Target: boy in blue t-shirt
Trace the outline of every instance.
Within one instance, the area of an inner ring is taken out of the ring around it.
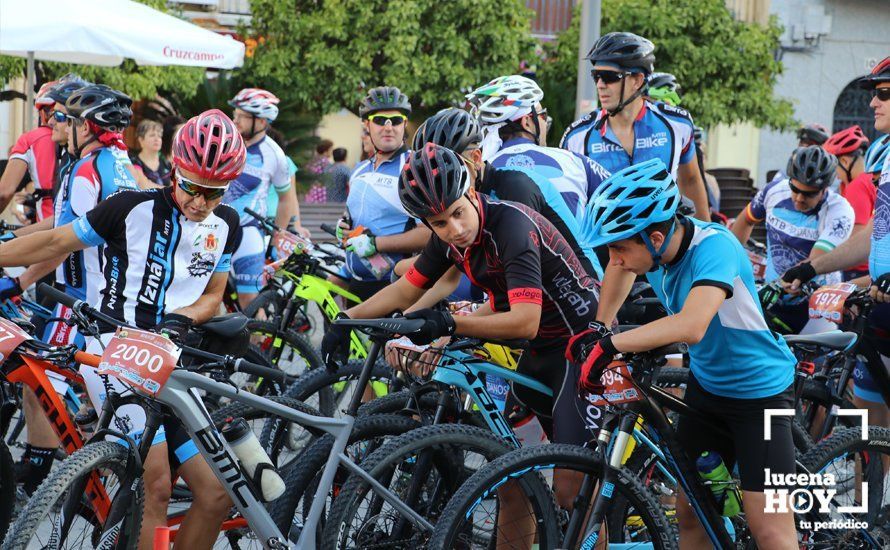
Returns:
[[[777,473],[795,473],[794,450],[789,417],[772,417],[770,442],[764,440],[764,409],[793,409],[792,386],[796,360],[781,337],[769,331],[758,301],[751,263],[737,239],[725,227],[675,215],[679,200],[678,188],[662,161],[655,159],[621,170],[608,178],[591,198],[584,226],[586,240],[593,246],[609,245],[610,261],[627,280],[610,280],[608,271],[603,282],[597,320],[609,324],[636,275],[645,275],[667,310],[669,316],[617,335],[594,329],[573,338],[566,353],[573,359],[590,350],[583,362],[579,384],[591,389],[617,353],[647,351],[677,342],[688,342],[691,372],[684,401],[725,428],[725,433],[697,418],[682,416],[676,433],[693,463],[704,451],[717,451],[730,471],[738,464],[745,513],[756,543],[767,547],[797,548],[797,538],[792,514],[765,513],[764,469]],[[682,547],[707,547],[711,542],[682,493],[676,506]]]

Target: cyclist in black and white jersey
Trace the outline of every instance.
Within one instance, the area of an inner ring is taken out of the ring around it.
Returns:
[[[230,182],[243,170],[246,155],[244,143],[233,122],[219,110],[211,110],[189,120],[177,134],[174,143],[174,187],[147,191],[123,191],[113,195],[70,224],[25,236],[0,245],[0,267],[32,264],[102,244],[102,271],[106,280],[100,292],[100,311],[122,322],[146,329],[160,329],[183,336],[193,324],[205,322],[218,312],[224,291],[239,226],[238,214],[220,202]],[[177,472],[189,485],[195,498],[177,534],[177,543],[185,547],[210,548],[231,505],[230,499],[177,420],[168,417],[156,436],[145,464],[145,499],[140,548],[152,549],[155,526],[165,525],[171,486],[170,464],[177,466]],[[99,409],[111,384],[121,384],[115,380],[97,375],[92,367],[80,367],[92,403]],[[118,408],[116,422],[125,424],[122,431],[139,432],[144,425],[145,413],[136,404]],[[101,353],[101,343],[96,338],[88,346],[88,352]]]

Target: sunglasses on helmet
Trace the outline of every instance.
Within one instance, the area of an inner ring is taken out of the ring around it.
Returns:
[[[229,186],[228,184],[222,187],[216,186],[206,186],[190,180],[186,178],[177,170],[175,173],[178,187],[188,195],[193,196],[202,195],[206,201],[210,201],[219,199],[223,197]]]
[[[407,117],[403,114],[394,114],[390,115],[376,114],[368,115],[368,120],[378,126],[385,126],[388,122],[395,127],[400,126],[407,121]]]
[[[606,84],[612,84],[618,82],[624,78],[629,73],[607,70],[592,70],[591,73],[594,83],[601,80]]]

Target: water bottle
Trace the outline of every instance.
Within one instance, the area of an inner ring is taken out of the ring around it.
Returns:
[[[285,484],[275,468],[267,454],[243,418],[238,418],[226,424],[222,430],[222,434],[233,450],[248,477],[261,494],[261,498],[266,502],[274,501],[285,492]]]
[[[717,501],[718,507],[722,506],[722,515],[726,517],[732,517],[740,513],[740,505],[738,497],[733,485],[734,483],[722,459],[717,453],[705,452],[696,461],[697,468],[700,476],[706,481]]]

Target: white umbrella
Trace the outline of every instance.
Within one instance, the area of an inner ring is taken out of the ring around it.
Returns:
[[[28,105],[33,101],[33,59],[93,65],[117,66],[130,57],[139,65],[178,65],[227,69],[242,65],[245,49],[244,44],[228,36],[224,36],[130,0],[0,0],[0,54],[28,58]]]

